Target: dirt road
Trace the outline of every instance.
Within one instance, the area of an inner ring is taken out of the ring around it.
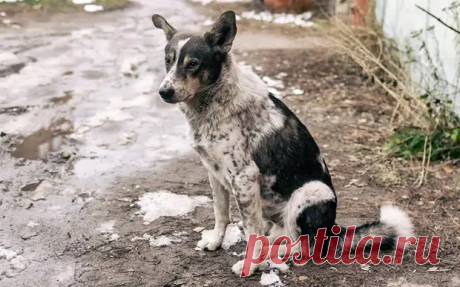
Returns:
[[[239,216],[235,209],[224,249],[212,253],[194,249],[202,231],[213,227],[211,196],[206,174],[185,140],[185,122],[176,107],[165,104],[158,98],[156,90],[164,74],[163,59],[164,36],[151,25],[150,14],[159,13],[181,29],[204,30],[207,17],[215,18],[215,9],[208,10],[177,0],[138,0],[128,9],[95,15],[74,14],[58,15],[45,22],[29,22],[20,30],[0,29],[1,54],[21,64],[0,78],[0,167],[0,286],[258,286],[261,280],[261,272],[251,278],[239,279],[229,269],[242,255],[244,246],[238,226]],[[415,218],[425,217],[425,221],[416,219],[416,227],[427,235],[446,234],[446,243],[440,253],[443,257],[442,272],[426,272],[432,266],[417,266],[410,257],[402,266],[317,266],[291,267],[287,272],[271,271],[278,279],[274,285],[308,286],[459,286],[458,249],[460,238],[454,228],[458,222],[458,202],[452,176],[444,175],[421,189],[413,189],[407,181],[415,173],[403,169],[405,164],[375,160],[376,149],[384,140],[386,126],[392,114],[391,106],[381,99],[375,88],[363,80],[357,69],[334,51],[320,34],[296,28],[289,32],[282,28],[241,20],[235,48],[238,59],[269,78],[264,79],[305,122],[321,147],[332,172],[339,198],[339,223],[346,219],[353,224],[378,216],[378,206],[388,201],[402,205]]]

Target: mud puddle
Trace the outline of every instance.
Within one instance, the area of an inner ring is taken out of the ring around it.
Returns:
[[[65,141],[66,136],[72,133],[73,129],[73,125],[72,122],[66,119],[59,119],[53,123],[47,128],[43,128],[36,132],[24,138],[20,139],[22,142],[16,146],[16,147],[11,153],[12,156],[16,158],[21,158],[29,160],[40,160],[47,161],[47,155],[51,152],[58,151]]]

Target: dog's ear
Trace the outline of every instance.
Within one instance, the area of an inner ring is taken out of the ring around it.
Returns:
[[[162,29],[164,32],[167,40],[170,41],[171,39],[177,31],[177,30],[170,25],[161,15],[155,14],[152,17],[152,21],[155,27],[159,29]]]
[[[217,53],[224,54],[228,53],[231,49],[233,41],[236,35],[237,30],[236,23],[236,17],[234,11],[227,11],[220,16],[214,24],[211,30],[204,35],[205,39],[207,43],[211,48],[213,52]]]

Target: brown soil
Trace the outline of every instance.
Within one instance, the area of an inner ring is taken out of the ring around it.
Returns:
[[[408,162],[382,155],[381,148],[391,133],[390,120],[393,110],[393,104],[383,92],[363,77],[359,68],[333,47],[326,48],[327,39],[320,45],[307,45],[302,49],[294,49],[288,46],[283,49],[245,48],[237,45],[235,52],[238,59],[261,69],[258,73],[273,78],[281,72],[288,73],[283,82],[287,88],[293,87],[305,90],[303,95],[286,95],[284,101],[307,126],[322,150],[331,171],[339,202],[338,211],[338,222],[344,224],[355,224],[378,217],[379,205],[390,202],[396,204],[407,210],[413,220],[418,234],[425,236],[441,235],[441,247],[439,251],[441,273],[428,271],[431,266],[419,266],[414,262],[413,251],[407,251],[402,265],[371,265],[367,271],[357,264],[332,266],[327,264],[319,266],[310,263],[305,266],[291,268],[289,272],[280,276],[285,284],[292,286],[403,286],[458,286],[460,234],[458,230],[460,213],[458,191],[458,167],[447,173],[442,167],[452,163],[438,163],[431,165],[427,181],[421,188],[413,185],[420,171],[418,162]],[[201,234],[192,231],[195,227],[202,226],[208,229],[213,227],[213,214],[211,208],[197,208],[195,212],[181,218],[162,218],[147,226],[132,218],[134,211],[130,202],[124,203],[115,198],[128,197],[134,200],[145,190],[126,191],[120,187],[148,186],[148,190],[165,189],[189,195],[211,195],[205,171],[196,155],[173,163],[160,174],[141,175],[135,178],[123,178],[113,187],[116,197],[106,199],[107,209],[103,216],[107,218],[118,218],[117,222],[126,222],[117,229],[125,235],[119,241],[95,246],[88,250],[84,245],[92,245],[81,240],[76,242],[72,252],[101,271],[94,274],[85,273],[81,275],[98,286],[257,286],[261,274],[249,278],[241,279],[231,273],[230,268],[238,259],[227,251],[207,252],[193,250]],[[130,242],[130,238],[147,233],[157,236],[170,234],[178,230],[190,232],[186,240],[162,249],[150,247],[147,242]],[[260,23],[247,21],[239,23],[241,33],[264,33],[252,27],[259,27]],[[304,37],[320,37],[316,31],[303,30]],[[271,30],[275,35],[282,30],[285,35],[289,35],[289,28],[285,27]],[[244,243],[231,248],[239,253],[244,250]],[[233,210],[234,220],[239,220],[238,212]],[[295,27],[292,32],[297,35],[299,30]]]
[[[253,21],[238,22],[240,33],[237,37],[257,34],[270,35],[260,46],[241,43],[235,46],[235,53],[239,61],[261,68],[257,73],[275,78],[281,72],[288,74],[282,79],[288,91],[290,87],[305,90],[303,95],[287,94],[283,100],[307,126],[320,147],[331,171],[338,198],[338,222],[345,225],[358,223],[378,217],[379,206],[387,202],[397,204],[409,212],[419,235],[430,236],[441,235],[441,247],[438,254],[441,272],[428,271],[431,266],[420,266],[414,263],[413,251],[408,251],[402,265],[370,265],[367,270],[359,265],[315,265],[310,263],[305,266],[291,267],[288,273],[279,275],[285,285],[294,286],[420,286],[460,286],[460,234],[458,230],[460,223],[459,175],[460,167],[450,163],[438,163],[431,165],[426,183],[419,188],[414,184],[420,172],[420,163],[404,161],[382,155],[381,148],[391,133],[390,119],[393,111],[393,103],[378,88],[363,77],[361,70],[329,43],[318,31],[294,27],[263,24]],[[53,234],[59,241],[52,243],[61,248],[51,260],[62,262],[77,260],[73,286],[259,286],[260,273],[248,278],[240,278],[231,272],[231,267],[239,258],[228,253],[245,251],[245,244],[241,243],[226,251],[209,252],[193,250],[202,235],[192,230],[197,227],[212,228],[214,221],[212,207],[200,207],[183,217],[162,217],[145,226],[137,216],[135,201],[146,192],[163,189],[179,194],[212,196],[206,173],[195,154],[171,162],[160,172],[140,173],[128,178],[119,178],[105,195],[94,195],[97,199],[84,205],[76,219],[98,228],[96,223],[116,219],[119,240],[110,242],[85,234]],[[178,231],[188,232],[181,242],[165,247],[151,247],[147,241],[131,241],[133,237],[147,233],[154,236],[169,235]],[[268,43],[279,35],[286,37],[286,44],[270,48]],[[212,17],[218,14],[214,5],[211,9],[199,8]],[[233,220],[239,220],[238,211],[232,209]],[[227,6],[217,10],[227,10]],[[307,39],[317,39],[311,43]]]

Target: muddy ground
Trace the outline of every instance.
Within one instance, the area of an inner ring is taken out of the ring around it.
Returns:
[[[213,253],[194,249],[202,228],[213,228],[213,214],[210,202],[200,204],[184,215],[165,216],[146,222],[138,202],[143,196],[167,191],[188,199],[212,197],[205,171],[185,140],[183,118],[175,108],[161,102],[155,91],[163,75],[163,34],[152,27],[149,16],[154,13],[163,14],[174,26],[199,31],[208,29],[203,23],[227,8],[248,9],[245,5],[194,5],[181,1],[139,1],[127,9],[95,15],[79,14],[54,15],[45,21],[35,22],[19,17],[11,19],[21,24],[22,29],[0,28],[1,52],[17,55],[15,69],[6,69],[0,80],[0,121],[1,143],[0,166],[0,286],[258,286],[262,273],[242,279],[231,273],[231,266],[242,257],[244,241]],[[288,271],[279,275],[283,284],[289,286],[460,286],[460,231],[459,166],[454,162],[432,164],[426,183],[420,187],[413,185],[420,173],[419,163],[402,161],[382,154],[380,149],[392,131],[390,123],[394,105],[388,97],[363,76],[359,68],[332,46],[320,29],[295,27],[241,20],[234,49],[236,57],[264,77],[307,126],[322,150],[332,174],[338,197],[338,223],[354,224],[378,217],[379,205],[391,202],[408,211],[419,235],[441,235],[440,264],[436,268],[414,264],[413,251],[408,252],[401,266],[320,265],[291,266]],[[163,236],[173,241],[162,247],[153,241]],[[239,222],[239,214],[233,209],[233,221]]]

